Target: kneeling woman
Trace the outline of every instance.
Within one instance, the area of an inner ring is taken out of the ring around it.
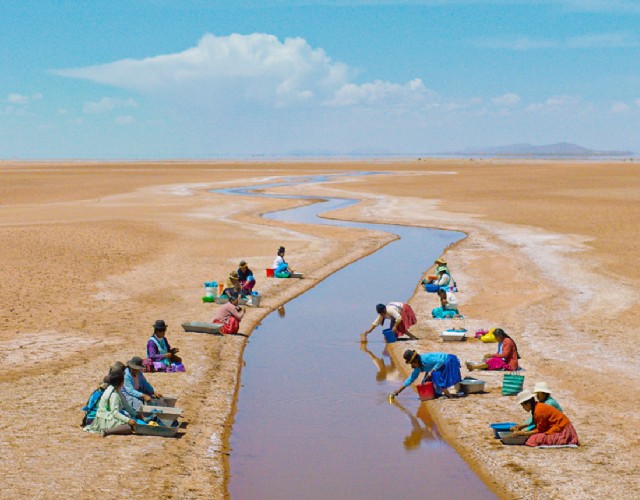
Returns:
[[[475,363],[467,362],[466,364],[468,371],[479,370],[501,370],[514,371],[518,370],[518,360],[520,357],[515,342],[500,328],[496,328],[493,333],[496,339],[499,343],[497,353],[489,353],[484,356],[484,362],[480,363]]]
[[[401,393],[405,388],[409,386],[417,379],[421,372],[426,372],[423,383],[429,380],[432,381],[436,395],[443,395],[450,397],[451,395],[448,388],[457,384],[461,381],[460,364],[459,359],[455,355],[437,352],[419,354],[414,350],[406,350],[403,356],[407,364],[410,364],[413,369],[411,374],[400,388],[390,395],[394,397]]]
[[[533,430],[519,430],[513,427],[514,435],[530,436],[525,444],[532,447],[541,446],[574,445],[580,445],[576,431],[566,415],[550,405],[536,401],[534,394],[528,391],[522,391],[518,396],[518,401],[522,406],[524,410],[531,413],[535,427]]]
[[[134,410],[126,403],[120,392],[124,382],[124,371],[117,369],[111,370],[105,381],[109,384],[102,395],[99,401],[96,416],[92,423],[84,428],[85,431],[97,433],[102,433],[103,437],[109,435],[128,435],[134,432],[136,425]],[[123,414],[128,411],[129,415]]]
[[[456,297],[453,293],[442,288],[440,288],[437,293],[440,299],[441,307],[435,308],[432,311],[432,318],[441,319],[459,317],[458,302]]]

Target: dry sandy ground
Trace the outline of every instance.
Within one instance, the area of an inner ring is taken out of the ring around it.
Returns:
[[[296,174],[361,170],[394,171],[393,176],[373,176],[296,189],[310,193],[359,197],[364,203],[332,215],[345,218],[457,229],[469,237],[445,253],[461,289],[459,296],[466,319],[456,321],[471,330],[500,326],[514,337],[522,354],[527,388],[544,379],[574,424],[584,446],[578,449],[540,450],[496,445],[487,427],[488,422],[526,418],[514,399],[500,396],[500,373],[481,373],[490,393],[453,401],[429,401],[430,410],[453,444],[502,496],[518,498],[633,498],[640,489],[638,434],[638,345],[640,270],[638,260],[640,209],[640,166],[636,163],[588,163],[437,161],[414,162],[233,164],[224,162],[142,164],[0,164],[0,234],[2,241],[0,304],[0,482],[5,497],[98,496],[225,497],[227,479],[225,438],[230,426],[245,336],[222,337],[183,333],[179,325],[186,320],[210,320],[215,306],[201,303],[202,282],[222,278],[244,257],[256,272],[265,308],[251,309],[241,331],[248,332],[269,311],[337,269],[385,243],[389,236],[330,228],[275,224],[258,218],[259,213],[290,206],[298,202],[221,196],[206,189],[248,184]],[[133,437],[103,439],[79,431],[80,408],[112,362],[142,354],[155,318],[169,322],[168,338],[185,359],[187,373],[148,376],[160,392],[179,394],[187,425],[179,440]],[[478,359],[496,346],[472,342],[442,345],[437,335],[449,323],[426,319],[435,303],[434,296],[417,290],[412,302],[419,318],[417,349],[449,351],[464,359]],[[259,279],[281,243],[286,246],[296,268],[305,269],[309,279],[295,281]],[[398,362],[400,348],[390,350]]]

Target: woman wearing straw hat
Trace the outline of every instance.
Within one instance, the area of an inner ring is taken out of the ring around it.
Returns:
[[[229,275],[224,284],[223,290],[223,294],[228,296],[232,293],[241,294],[241,286],[238,273],[234,271],[229,274]]]
[[[376,309],[378,315],[369,328],[361,334],[360,338],[362,342],[366,342],[368,334],[378,326],[383,326],[385,319],[390,319],[390,327],[395,335],[398,337],[406,335],[413,340],[418,339],[408,329],[417,323],[417,320],[414,312],[410,305],[402,302],[391,302],[387,304],[377,304]]]
[[[558,402],[551,396],[551,392],[547,383],[545,381],[536,383],[532,392],[535,394],[538,402],[547,404],[555,408],[561,412],[564,412]],[[532,430],[536,427],[531,416],[525,422],[514,427],[515,430],[522,430],[520,429]]]
[[[241,287],[241,292],[245,294],[250,294],[256,282],[253,272],[248,266],[247,262],[241,259],[237,273],[239,279],[239,283]]]
[[[531,413],[535,428],[531,430],[520,430],[513,428],[514,435],[531,436],[527,440],[525,444],[532,447],[541,446],[579,446],[579,439],[573,426],[565,414],[550,405],[536,401],[533,393],[528,391],[524,391],[518,394],[518,403],[522,406],[524,410]]]
[[[405,362],[413,368],[411,375],[407,378],[401,387],[389,396],[393,398],[401,393],[405,388],[409,386],[417,379],[421,372],[426,372],[423,383],[429,380],[433,381],[434,391],[437,395],[443,395],[447,397],[453,397],[448,388],[453,386],[461,381],[460,362],[456,355],[446,353],[436,352],[419,354],[414,350],[406,350],[403,355]]]

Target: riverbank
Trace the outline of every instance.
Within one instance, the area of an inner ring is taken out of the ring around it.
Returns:
[[[497,447],[486,428],[490,420],[522,417],[520,407],[495,393],[458,401],[429,403],[455,446],[472,462],[490,473],[516,497],[622,496],[637,490],[636,395],[627,390],[638,377],[631,368],[638,355],[634,332],[639,316],[623,306],[637,303],[638,266],[630,257],[637,248],[637,165],[423,161],[332,164],[232,164],[228,163],[73,165],[1,165],[4,183],[0,190],[3,241],[10,241],[0,276],[12,288],[2,287],[3,376],[1,404],[6,486],[18,496],[49,492],[140,494],[140,478],[146,478],[145,495],[222,497],[225,492],[225,435],[229,429],[245,338],[185,334],[178,326],[184,320],[209,320],[214,308],[200,302],[202,282],[222,278],[244,257],[256,272],[266,308],[272,308],[302,292],[328,274],[384,244],[389,237],[333,228],[278,224],[257,218],[259,213],[296,205],[297,201],[226,197],[205,191],[287,175],[358,170],[396,171],[392,180],[377,176],[295,191],[364,198],[364,204],[340,211],[339,216],[378,222],[433,226],[466,231],[469,237],[446,254],[462,290],[466,327],[502,326],[518,340],[529,385],[539,378],[548,382],[575,425],[585,447],[578,450],[534,450]],[[178,393],[189,426],[180,440],[129,438],[104,440],[78,432],[79,408],[112,361],[142,354],[152,321],[162,316],[170,325],[168,339],[180,349],[189,370],[184,374],[149,376],[160,391]],[[281,243],[297,268],[308,270],[308,278],[296,283],[259,279]],[[421,320],[419,349],[442,350],[436,335],[442,324]],[[420,318],[427,318],[434,298],[418,290],[412,302]],[[487,347],[470,342],[454,346],[461,360],[481,356]],[[615,301],[599,293],[610,270],[616,278]],[[251,310],[241,330],[249,331],[268,310]],[[494,389],[500,385],[497,374],[483,376]],[[34,411],[34,400],[57,411]]]

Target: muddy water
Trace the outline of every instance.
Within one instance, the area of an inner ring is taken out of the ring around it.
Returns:
[[[376,317],[375,304],[409,299],[422,273],[447,246],[460,238],[462,234],[435,230],[318,219],[315,214],[352,203],[348,200],[330,200],[319,204],[267,215],[272,219],[385,230],[399,235],[401,239],[333,274],[315,287],[266,317],[250,338],[245,354],[241,388],[231,439],[229,495],[237,499],[292,498],[389,498],[408,495],[436,498],[495,498],[488,488],[441,437],[428,412],[414,391],[405,391],[393,405],[388,402],[387,395],[401,384],[401,379],[386,351],[380,327],[371,333],[367,344],[360,344],[358,336]],[[297,271],[295,256],[287,254],[287,261]],[[434,404],[453,404],[445,400]]]

